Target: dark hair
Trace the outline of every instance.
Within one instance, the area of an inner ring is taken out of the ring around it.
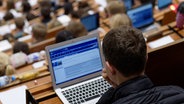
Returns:
[[[62,31],[58,33],[57,32],[56,38],[55,42],[56,40],[56,43],[62,42],[68,40],[73,39],[73,35],[70,31],[64,30]]]
[[[15,22],[16,28],[21,29],[22,30],[25,24],[24,19],[23,17],[17,17],[16,19],[15,17]]]
[[[4,5],[3,4],[3,0],[0,0],[0,6]]]
[[[43,1],[39,2],[40,7],[43,7],[41,8],[46,7],[51,8],[52,4],[50,0],[41,0]]]
[[[8,40],[9,42],[13,42],[15,40],[14,36],[10,33],[7,33],[3,36],[3,40]]]
[[[72,11],[70,14],[72,18],[80,19],[80,16],[78,11]]]
[[[178,7],[177,11],[182,14],[184,14],[184,2],[181,2]]]
[[[13,14],[11,12],[7,12],[3,18],[5,21],[8,21],[14,18]]]
[[[45,18],[51,17],[50,16],[51,11],[50,8],[47,7],[43,7],[42,9],[41,7],[41,15]]]
[[[115,28],[113,29],[106,34],[103,40],[103,46],[102,44],[103,51],[105,58],[105,60],[109,62],[109,64],[113,66],[120,72],[125,76],[128,77],[128,76],[140,74],[144,69],[146,62],[147,51],[146,50],[146,44],[143,35],[141,31],[132,27],[126,26],[121,26],[117,28]]]
[[[24,1],[22,2],[23,12],[26,13],[27,13],[31,11],[31,6],[29,2],[28,1]]]
[[[15,4],[14,0],[7,0],[7,10],[15,9],[15,5],[14,2]]]
[[[14,46],[13,47],[13,53],[22,52],[28,55],[29,53],[29,47],[27,43],[21,42],[15,42]]]
[[[73,11],[73,8],[72,3],[68,2],[64,4],[64,14],[68,15],[69,14]]]

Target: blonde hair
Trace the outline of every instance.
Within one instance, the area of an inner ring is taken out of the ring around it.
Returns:
[[[41,23],[40,23],[33,25],[32,30],[33,36],[37,42],[39,42],[45,39],[45,37],[47,34],[47,29],[45,25]]]
[[[80,22],[75,21],[71,21],[67,27],[66,26],[66,30],[70,31],[74,36],[75,38],[78,37],[87,35],[88,32],[87,31],[83,24]]]
[[[109,5],[108,3],[106,10],[107,8],[108,15],[110,16],[114,15],[118,13],[125,13],[126,11],[126,10],[125,6],[123,2],[115,1],[111,1],[110,3],[109,1]]]
[[[15,73],[15,70],[10,64],[9,56],[6,54],[2,52],[0,52],[0,76],[9,75],[11,75]]]
[[[110,24],[111,28],[116,28],[122,25],[132,26],[132,23],[129,17],[125,14],[117,14],[113,16],[110,18]]]

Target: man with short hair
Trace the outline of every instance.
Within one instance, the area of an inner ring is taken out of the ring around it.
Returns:
[[[144,74],[147,57],[146,43],[143,36],[142,32],[140,30],[127,26],[120,26],[122,27],[115,28],[108,32],[104,37],[102,46],[104,57],[105,57],[106,69],[103,69],[103,71],[102,75],[112,86],[100,99],[97,103],[98,104],[179,104],[184,103],[184,91],[182,88],[175,86],[161,86],[155,87],[149,78]]]

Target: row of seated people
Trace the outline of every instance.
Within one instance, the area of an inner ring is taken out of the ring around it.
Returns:
[[[131,27],[132,24],[129,18],[126,14],[121,15],[119,14],[112,16],[111,27],[112,28],[117,26],[118,28],[118,25],[122,25],[122,24],[125,25],[130,25]],[[65,34],[69,36],[66,37],[68,38],[63,40],[72,39],[74,37],[76,36],[71,35],[74,33],[80,33],[76,31],[72,33],[73,32],[67,31],[62,31],[61,34]],[[68,28],[69,28],[71,23],[72,25],[71,26],[75,27],[74,28],[78,27],[78,24],[76,27],[75,24],[74,26],[75,22],[74,23],[71,22],[68,26]],[[123,19],[122,20],[118,19],[114,19],[116,18],[120,18],[123,17]],[[61,37],[65,35],[59,35],[56,37]],[[59,40],[61,40],[56,38],[57,43]],[[117,22],[116,20],[121,21],[123,22],[121,23],[122,22]],[[85,33],[86,36],[87,31],[83,32]],[[78,36],[75,37],[79,36],[77,34],[73,34]],[[126,21],[122,21],[123,20],[128,20]],[[116,21],[114,24],[113,21]],[[81,35],[82,35],[82,33],[78,34]],[[67,29],[67,30],[71,30],[69,29]],[[116,24],[119,23],[120,23],[120,24]],[[76,24],[77,23],[78,23],[77,21]],[[40,28],[39,30],[41,30]],[[82,30],[84,30],[83,28]]]

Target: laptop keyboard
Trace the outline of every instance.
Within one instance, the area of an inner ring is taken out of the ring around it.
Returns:
[[[71,104],[80,104],[85,102],[96,98],[99,97],[110,88],[110,84],[109,84],[102,78],[95,80],[91,82],[78,86],[61,92],[63,93],[63,94],[69,102]]]

